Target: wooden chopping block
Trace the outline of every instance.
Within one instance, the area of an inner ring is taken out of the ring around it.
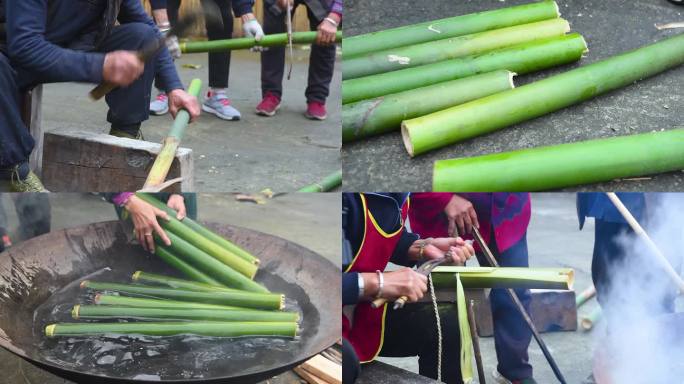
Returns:
[[[331,361],[320,355],[316,355],[298,367],[296,367],[310,374],[306,376],[315,376],[321,383],[342,384],[342,366]],[[303,375],[299,375],[306,379],[308,378]],[[318,384],[318,381],[313,381],[314,384]],[[300,373],[295,368],[295,372]]]

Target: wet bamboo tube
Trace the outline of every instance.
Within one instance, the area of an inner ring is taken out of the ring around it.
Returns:
[[[83,280],[79,286],[83,289],[87,289],[99,291],[109,291],[142,296],[161,298],[166,298],[174,300],[196,302],[240,307],[245,308],[281,310],[284,308],[284,295],[280,294],[268,293],[240,292],[241,291],[227,292],[203,292],[177,289],[130,284],[124,284]]]
[[[308,193],[317,192],[326,192],[338,187],[342,184],[342,169],[327,176],[320,181],[311,185],[302,188],[297,191],[300,192],[310,192]]]
[[[576,296],[576,307],[579,308],[591,299],[596,296],[596,290],[594,286],[595,285],[592,285],[586,289]]]
[[[45,330],[45,335],[51,338],[65,336],[85,336],[109,334],[133,334],[155,336],[168,336],[186,334],[220,337],[266,336],[283,337],[295,337],[298,330],[297,322],[212,322],[141,322],[119,323],[61,323],[46,325]]]
[[[342,81],[342,102],[345,104],[430,85],[483,73],[506,69],[520,75],[578,61],[587,50],[587,46],[583,37],[575,32],[567,35],[545,39],[537,40],[485,53],[384,73]]]
[[[259,261],[257,258],[242,248],[224,238],[191,219],[186,216],[182,221],[182,223],[192,230],[198,233],[202,236],[218,244],[222,247],[232,252],[236,255],[250,262],[258,265]],[[161,202],[152,195],[143,193],[136,193],[137,196],[174,217],[176,216],[176,212]]]
[[[343,61],[343,80],[351,79],[386,72],[393,71],[486,52],[523,43],[541,39],[564,35],[570,28],[568,22],[563,19],[552,19],[543,21],[441,40],[403,47],[380,51],[369,55],[352,58]]]
[[[93,303],[97,305],[105,305],[126,306],[150,308],[169,308],[200,309],[232,310],[239,309],[246,309],[241,307],[201,303],[182,301],[163,299],[158,299],[134,297],[97,293],[94,298]]]
[[[175,278],[166,276],[143,272],[144,271],[136,271],[131,277],[131,279],[134,283],[163,285],[168,287],[188,290],[209,292],[218,291],[237,291],[234,289],[225,287],[225,286],[213,284],[209,284]]]
[[[438,148],[507,127],[590,99],[594,97],[631,84],[637,81],[684,63],[684,33],[638,49],[526,85],[418,118],[402,122],[402,133],[406,149],[411,157]]]
[[[190,115],[187,110],[183,109],[177,113],[168,136],[164,139],[162,147],[154,162],[142,189],[147,189],[157,187],[164,182],[175,157],[176,151],[184,134],[186,128],[190,120]],[[193,79],[188,88],[188,93],[197,98],[200,92],[202,83],[200,79]]]
[[[403,120],[418,117],[502,91],[514,88],[513,79],[514,73],[506,70],[497,71],[445,82],[376,98],[343,105],[342,114],[342,132],[343,142],[348,142],[375,135],[399,129]]]
[[[367,34],[345,37],[342,43],[344,57],[349,58],[381,50],[416,44],[425,42],[470,34],[555,18],[560,16],[557,4],[552,1],[546,1],[463,15],[384,30]]]
[[[622,178],[642,176],[684,169],[684,128],[672,130],[617,137],[527,149],[475,157],[435,161],[433,173],[433,191],[460,191],[464,192],[479,191],[539,191],[600,182]]]
[[[222,285],[222,284],[174,255],[170,250],[159,247],[155,248],[155,254],[170,266],[181,272],[193,280],[207,284],[216,285]]]
[[[542,268],[484,267],[439,266],[432,271],[432,276],[435,287],[452,289],[455,283],[454,274],[459,274],[463,288],[503,288],[554,289],[571,290],[574,282],[574,270],[567,268]]]
[[[595,307],[588,315],[581,318],[580,323],[581,328],[585,331],[589,331],[593,329],[594,325],[600,321],[602,317],[602,310],[600,306]]]
[[[71,314],[74,319],[115,319],[128,318],[142,320],[161,320],[165,319],[180,320],[228,321],[263,322],[297,322],[299,317],[298,313],[294,312],[272,311],[265,311],[234,309],[227,310],[207,309],[194,309],[190,310],[184,307],[174,308],[151,308],[116,306],[88,305],[75,305],[72,310]]]
[[[287,33],[274,34],[266,35],[259,41],[252,38],[239,38],[219,40],[207,41],[180,42],[180,48],[182,53],[220,52],[224,52],[233,50],[248,49],[255,47],[265,47],[284,46],[288,44],[288,38]],[[316,41],[317,31],[306,31],[304,32],[294,32],[292,35],[292,40],[294,44],[312,44]],[[342,31],[338,31],[336,35],[336,42],[342,41]]]

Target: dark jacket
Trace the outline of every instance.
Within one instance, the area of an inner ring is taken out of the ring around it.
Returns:
[[[302,0],[311,11],[315,17],[317,21],[321,22],[330,12],[334,11],[341,14],[342,12],[342,0]],[[264,8],[272,14],[278,16],[284,11],[277,5],[277,0],[264,0]]]
[[[608,222],[626,224],[626,221],[610,200],[605,193],[595,192],[585,193],[577,193],[577,211],[580,228],[582,230],[586,217],[591,217]],[[645,197],[643,193],[634,193],[626,192],[624,193],[617,193],[617,195],[623,203],[635,217],[639,221],[644,218],[646,207]]]

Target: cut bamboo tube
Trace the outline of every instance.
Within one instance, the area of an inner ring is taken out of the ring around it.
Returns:
[[[344,105],[342,111],[342,131],[343,143],[399,129],[403,120],[418,117],[502,91],[514,88],[513,79],[514,74],[506,69],[487,73],[418,88],[377,98]]]
[[[154,162],[142,189],[152,189],[164,183],[176,154],[177,149],[183,136],[185,130],[190,120],[190,115],[187,110],[183,109],[176,114],[171,130],[168,135],[164,140],[162,147]],[[201,89],[202,82],[198,79],[193,79],[188,88],[188,93],[196,98],[198,97]]]
[[[182,53],[220,52],[224,52],[233,50],[248,49],[255,47],[265,47],[284,46],[288,44],[288,38],[287,33],[274,34],[266,35],[259,41],[253,38],[239,38],[220,40],[204,41],[180,42],[180,48]],[[292,35],[292,40],[294,44],[312,44],[316,41],[317,31],[307,31],[305,32],[294,32]],[[338,31],[336,35],[336,42],[342,41],[342,31]]]
[[[587,46],[583,37],[575,32],[568,35],[538,40],[488,52],[484,54],[475,55],[384,73],[342,81],[342,100],[344,104],[391,94],[483,73],[506,69],[520,75],[578,61],[587,50]]]
[[[676,129],[667,131],[656,132],[527,149],[468,158],[435,161],[433,175],[433,191],[452,191],[466,192],[483,191],[495,192],[500,191],[539,191],[612,180],[620,178],[641,176],[684,169],[684,129]]]
[[[182,221],[182,223],[202,236],[218,244],[222,247],[232,252],[236,255],[252,263],[259,264],[259,260],[244,249],[236,245],[198,223],[186,216]],[[138,193],[136,195],[147,202],[164,211],[171,216],[176,217],[176,212],[150,194]]]
[[[106,305],[125,306],[149,308],[169,308],[176,309],[181,308],[190,310],[195,309],[229,310],[246,309],[234,306],[229,306],[201,303],[163,299],[159,299],[132,297],[99,293],[94,296],[93,303],[97,305]]]
[[[155,284],[175,288],[189,290],[209,292],[218,291],[237,291],[234,289],[225,287],[221,285],[209,284],[185,280],[166,276],[143,272],[144,271],[136,271],[131,277],[132,281],[136,283],[147,284]]]
[[[581,328],[585,331],[589,331],[593,329],[594,325],[600,321],[602,317],[602,310],[600,306],[595,307],[587,316],[581,317],[580,324]]]
[[[103,282],[85,280],[80,283],[81,288],[99,291],[109,291],[148,297],[165,298],[182,301],[196,302],[240,307],[245,308],[282,310],[284,307],[284,296],[280,294],[245,292],[236,291],[234,292],[204,292],[138,285]]]
[[[560,289],[567,290],[571,289],[574,282],[574,270],[566,268],[547,268],[477,267],[439,266],[433,270],[432,277],[436,288],[444,288],[453,289],[455,283],[454,274],[458,273],[464,288],[503,288],[554,289]]]
[[[576,307],[579,308],[591,299],[596,296],[596,291],[594,285],[592,285],[586,289],[576,296]]]
[[[174,255],[171,250],[160,247],[155,248],[155,254],[170,266],[181,272],[191,279],[202,283],[214,285],[222,285],[222,284]]]
[[[298,190],[298,192],[309,192],[307,193],[324,192],[329,191],[333,189],[342,185],[342,169],[327,176],[317,183],[304,187]]]
[[[72,310],[72,317],[77,320],[80,319],[112,319],[127,318],[143,320],[162,320],[166,319],[179,320],[227,321],[248,322],[298,322],[299,314],[294,312],[252,310],[232,309],[228,310],[206,309],[190,309],[181,307],[177,308],[148,308],[121,306],[83,305],[75,305]]]
[[[343,61],[343,79],[350,79],[422,65],[477,54],[536,40],[564,35],[570,28],[568,22],[563,19],[552,19],[543,21],[441,40],[403,47],[380,51],[369,55],[352,58]]]
[[[232,337],[255,336],[265,337],[269,336],[280,337],[295,337],[298,329],[296,322],[215,322],[142,322],[120,323],[59,323],[46,326],[45,335],[51,338],[65,336],[84,336],[110,334],[134,334],[156,336],[169,336],[183,334],[188,334],[219,337]]]
[[[546,1],[469,14],[400,27],[359,35],[344,38],[342,45],[345,59],[378,51],[408,45],[413,45],[438,39],[442,39],[502,28],[560,17],[557,4],[552,1]]]
[[[529,84],[415,119],[404,121],[402,125],[402,133],[407,151],[412,156],[487,133],[549,113],[631,84],[637,81],[684,63],[684,33],[632,51]]]

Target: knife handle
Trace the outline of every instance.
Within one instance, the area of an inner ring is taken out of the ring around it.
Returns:
[[[371,303],[371,307],[375,309],[379,308],[386,304],[388,299],[384,298],[378,298]],[[394,309],[396,309],[403,308],[404,304],[408,301],[408,297],[404,296],[399,297],[394,303]]]

